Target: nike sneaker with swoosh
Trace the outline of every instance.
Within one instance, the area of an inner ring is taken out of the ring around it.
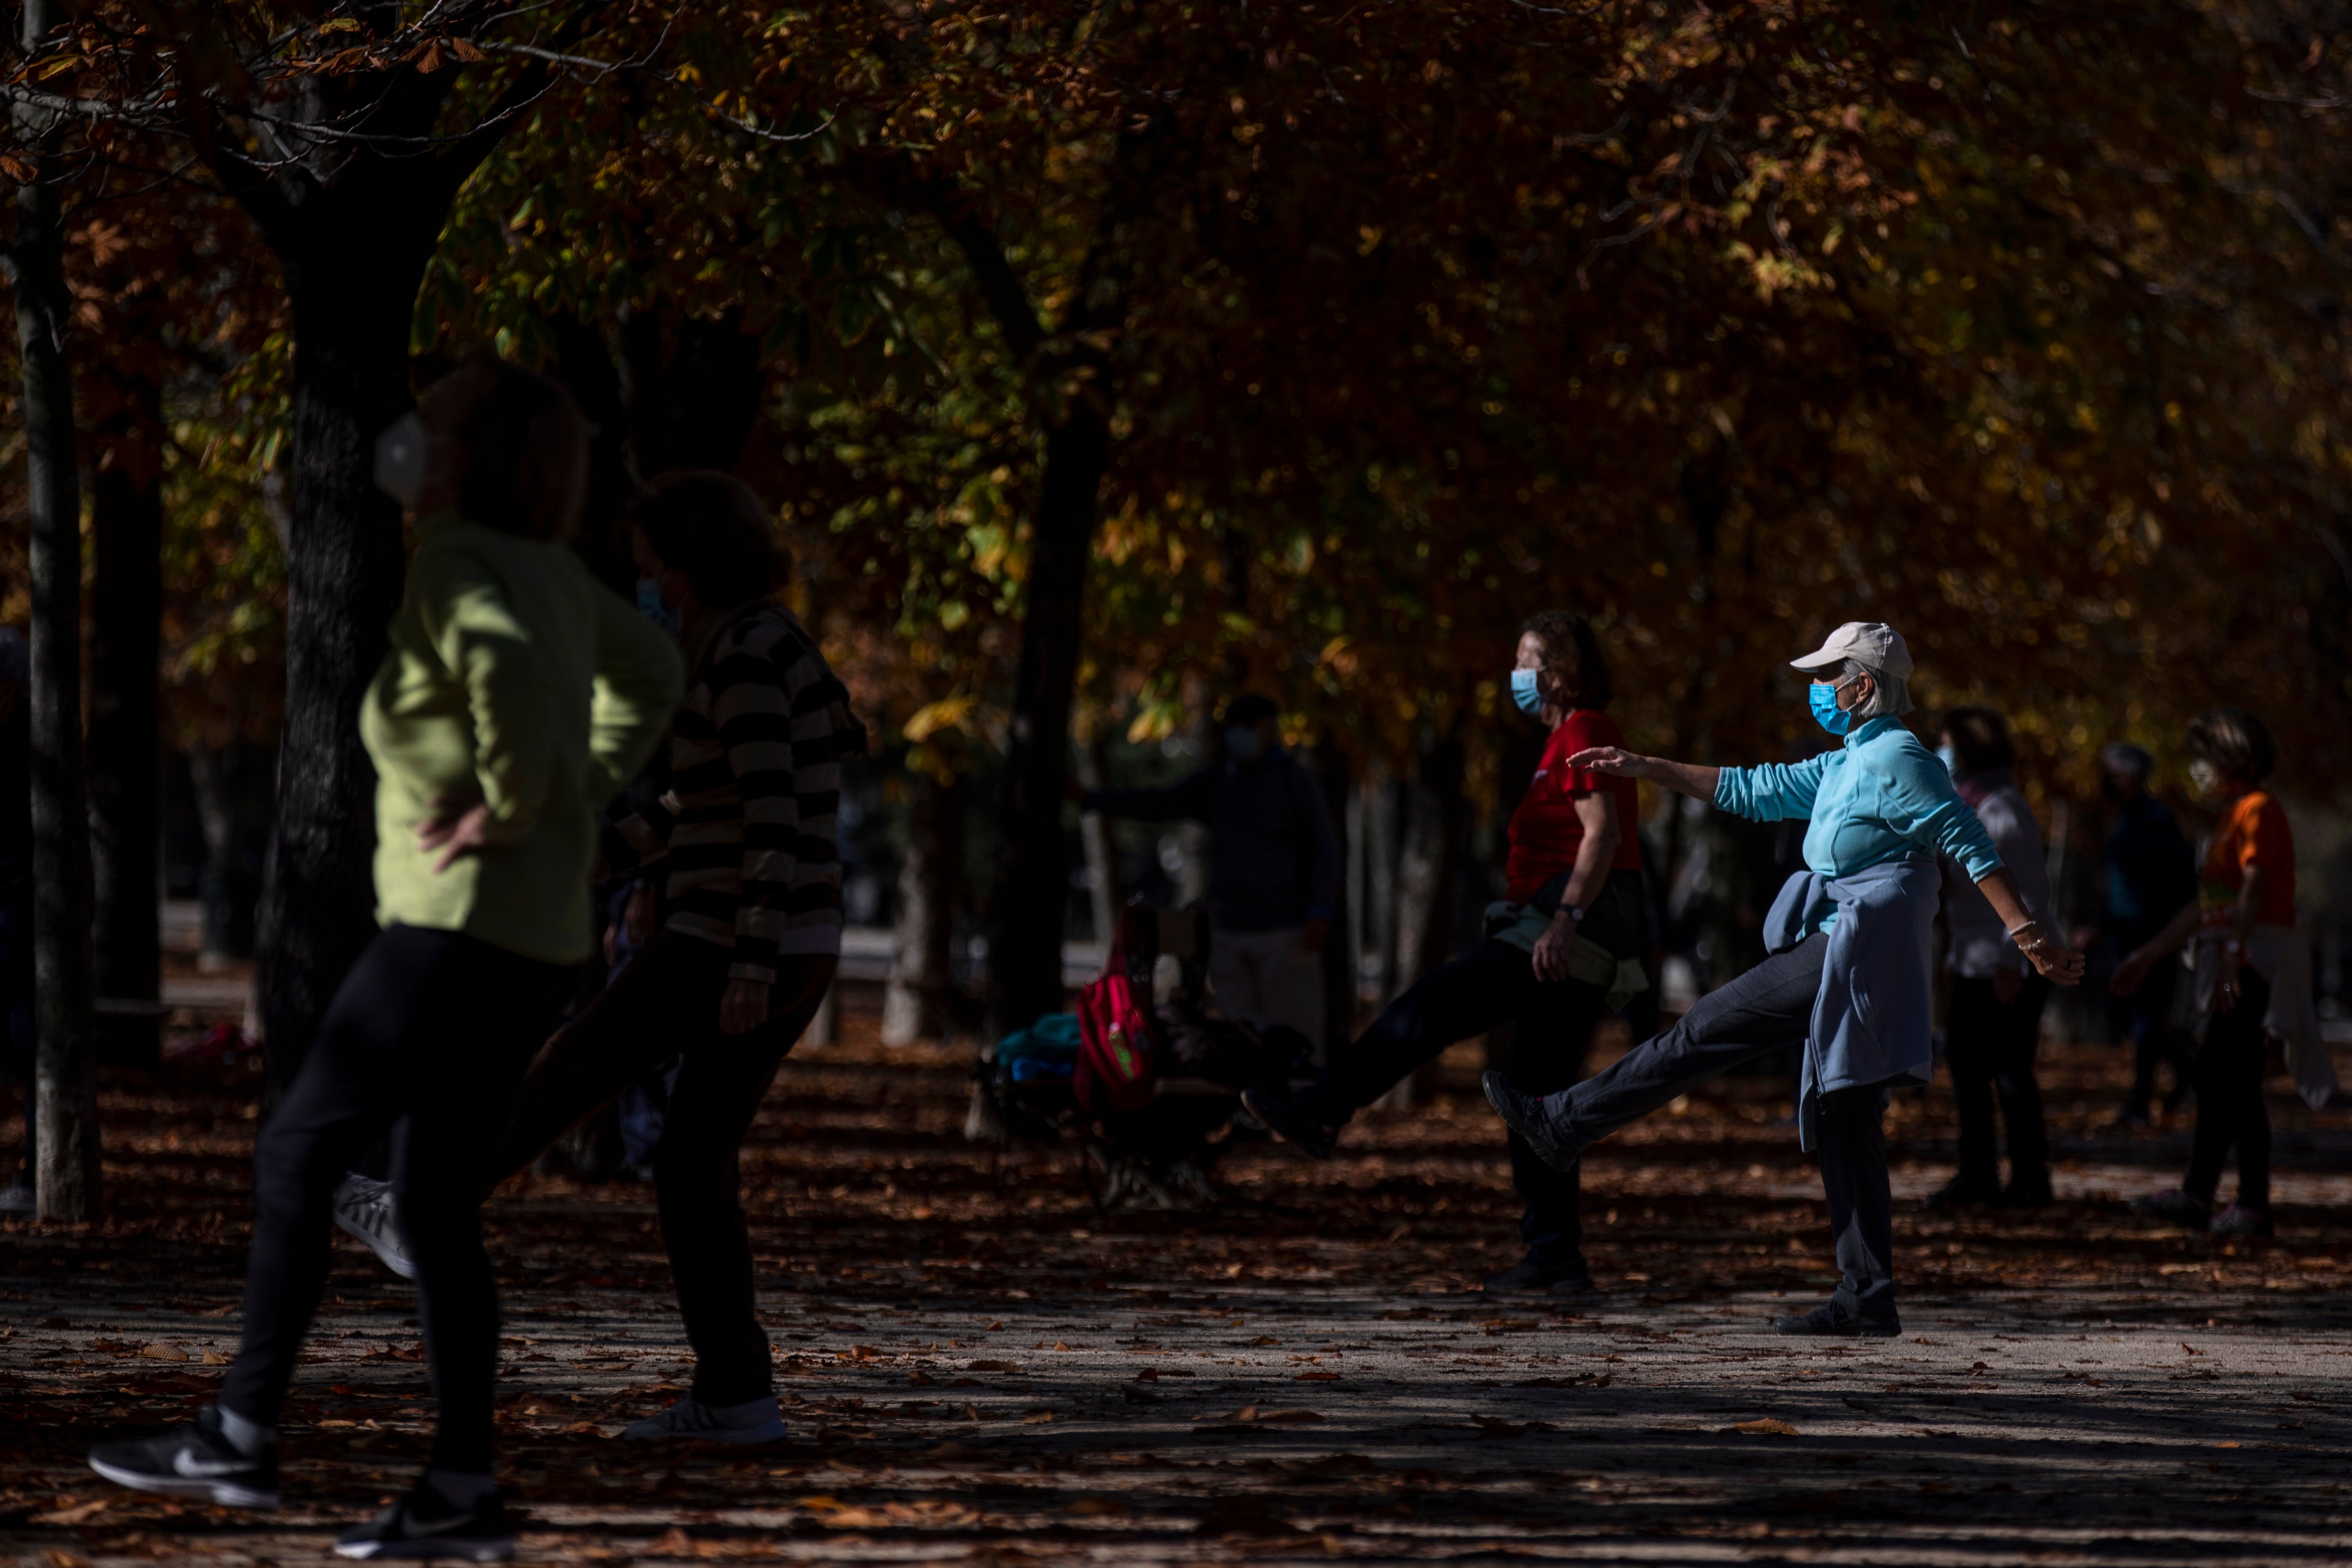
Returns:
[[[217,1408],[207,1406],[193,1422],[153,1437],[100,1445],[89,1451],[88,1461],[92,1470],[106,1479],[132,1490],[240,1508],[274,1509],[279,1506],[278,1467],[274,1446],[248,1457],[235,1448],[222,1432]]]
[[[446,1500],[428,1482],[420,1481],[409,1493],[368,1523],[341,1533],[334,1551],[346,1559],[407,1558],[463,1558],[477,1562],[502,1561],[514,1556],[515,1542],[501,1497],[494,1490],[463,1509]]]

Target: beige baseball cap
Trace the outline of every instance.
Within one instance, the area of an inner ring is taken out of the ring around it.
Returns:
[[[1915,668],[1902,634],[1890,626],[1877,622],[1846,622],[1832,632],[1819,649],[1790,662],[1793,668],[1809,673],[1836,668],[1850,658],[1873,670],[1897,680],[1907,680]]]

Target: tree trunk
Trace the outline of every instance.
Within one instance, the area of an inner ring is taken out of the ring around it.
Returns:
[[[191,748],[186,758],[205,854],[198,888],[202,909],[201,966],[211,971],[254,956],[254,925],[274,800],[277,762],[273,751],[238,737],[218,746],[200,745]]]
[[[257,989],[272,1095],[289,1084],[337,985],[373,933],[373,770],[357,735],[360,704],[385,648],[387,623],[404,591],[404,551],[398,507],[374,485],[374,443],[383,430],[411,407],[408,344],[417,291],[459,188],[544,87],[547,65],[530,61],[465,130],[444,131],[440,116],[460,71],[406,63],[307,78],[287,99],[235,129],[200,95],[188,101],[205,155],[272,248],[283,274],[293,325],[291,519],[287,540],[286,699],[276,817],[258,916]],[[355,20],[380,32],[394,19],[394,7],[373,3]],[[573,37],[593,13],[583,6],[558,24],[555,37]],[[373,141],[326,129],[348,115],[363,120]]]
[[[408,408],[407,343],[413,304],[434,235],[384,235],[355,224],[311,236],[311,256],[287,267],[294,318],[292,528],[288,560],[287,691],[276,818],[257,920],[257,988],[272,1096],[289,1087],[337,986],[373,935],[373,768],[359,737],[361,699],[385,651],[387,626],[403,593],[404,555],[399,507],[373,482],[374,438]],[[413,265],[386,265],[395,243]]]
[[[1467,831],[1467,804],[1464,794],[1465,756],[1459,741],[1450,736],[1435,743],[1423,758],[1415,781],[1407,792],[1406,823],[1398,883],[1398,967],[1402,990],[1450,960],[1454,954],[1464,854]],[[1409,1109],[1428,1100],[1439,1083],[1438,1063],[1433,1060],[1397,1085],[1381,1103],[1390,1109]]]
[[[1368,773],[1361,790],[1360,835],[1365,870],[1363,904],[1365,913],[1363,943],[1373,960],[1379,1002],[1383,1006],[1400,992],[1398,909],[1401,782],[1392,777],[1386,766],[1376,761]]]
[[[993,915],[989,948],[992,1013],[998,1032],[1022,1027],[1063,1004],[1061,953],[1068,868],[1063,822],[1069,744],[1069,721],[1081,643],[1084,581],[1109,447],[1109,429],[1100,412],[1083,395],[1071,395],[1064,420],[1048,434],[1044,479],[1033,545],[1003,810],[1003,847],[992,892]]]
[[[631,461],[623,380],[602,332],[593,322],[573,312],[549,319],[557,356],[548,371],[568,390],[594,431],[590,448],[589,475],[575,548],[596,578],[625,599],[634,601],[635,569],[626,538],[619,537],[616,525],[639,480]]]
[[[744,330],[740,307],[730,307],[714,318],[683,317],[671,329],[658,310],[635,310],[624,321],[623,340],[629,378],[627,418],[630,440],[644,478],[674,469],[703,468],[731,472],[739,464],[760,415],[768,379],[760,354],[761,336]]]
[[[1356,873],[1349,855],[1341,858],[1341,881],[1336,902],[1339,913],[1320,956],[1326,999],[1325,1040],[1316,1042],[1318,1065],[1335,1058],[1352,1040],[1357,1005],[1357,972],[1355,915],[1359,902],[1350,894]],[[1334,824],[1347,823],[1353,786],[1348,754],[1328,732],[1311,751],[1311,768]]]
[[[950,1025],[952,919],[962,884],[967,787],[960,775],[945,782],[919,771],[915,776],[913,806],[907,854],[900,872],[892,967],[884,1003],[882,1041],[897,1046],[945,1035]]]
[[[122,384],[122,411],[108,422],[109,448],[91,486],[95,568],[89,737],[96,991],[104,999],[153,1003],[159,996],[161,799],[159,671],[162,595],[161,390],[151,382],[132,378]],[[100,1052],[110,1061],[152,1067],[156,1060],[160,1035],[152,1015],[119,1014],[99,1020]]]
[[[1116,936],[1123,902],[1118,882],[1117,852],[1108,818],[1099,811],[1082,813],[1080,830],[1088,878],[1088,890],[1095,940],[1108,951]],[[1076,754],[1079,781],[1087,789],[1105,788],[1108,773],[1107,747],[1098,734]]]
[[[1419,980],[1454,957],[1459,934],[1464,859],[1468,831],[1468,808],[1465,789],[1466,758],[1459,739],[1449,736],[1436,742],[1423,758],[1416,793],[1413,836],[1425,858],[1416,891],[1423,904],[1415,913],[1418,936],[1407,971],[1411,980]]]
[[[21,102],[14,110],[16,142],[35,154],[37,176],[17,187],[16,229],[7,256],[19,333],[27,469],[31,616],[29,716],[35,893],[37,1201],[39,1218],[84,1222],[96,1217],[101,1201],[99,1128],[94,1072],[89,958],[90,873],[86,775],[81,728],[80,516],[71,375],[64,341],[72,305],[65,281],[55,128],[47,113]],[[52,0],[25,0],[21,37],[27,57],[39,55],[58,17]]]

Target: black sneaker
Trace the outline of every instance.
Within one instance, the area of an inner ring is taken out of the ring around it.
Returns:
[[[2269,1210],[2265,1207],[2233,1203],[2224,1207],[2212,1217],[2210,1233],[2217,1236],[2237,1236],[2268,1238],[2274,1235],[2274,1228]]]
[[[1808,1312],[1774,1318],[1771,1325],[1776,1332],[1785,1335],[1853,1337],[1897,1337],[1901,1333],[1898,1318],[1866,1318],[1840,1312],[1834,1305],[1825,1304]]]
[[[1322,1123],[1307,1113],[1293,1097],[1276,1089],[1253,1087],[1243,1090],[1241,1099],[1244,1109],[1280,1139],[1312,1158],[1322,1161],[1330,1157],[1334,1151],[1340,1128]]]
[[[2130,1201],[2129,1207],[2133,1212],[2153,1217],[2201,1231],[2209,1227],[2211,1218],[2210,1202],[2198,1198],[2179,1187],[2145,1195]]]
[[[90,1469],[104,1479],[132,1490],[240,1508],[277,1509],[280,1501],[278,1461],[274,1445],[254,1458],[240,1453],[222,1434],[217,1407],[206,1406],[193,1422],[151,1438],[98,1445],[87,1456]]]
[[[1928,1209],[1939,1209],[1999,1203],[2002,1196],[1999,1182],[1996,1178],[1957,1176],[1925,1198],[1923,1207]]]
[[[510,1559],[514,1554],[514,1538],[500,1496],[493,1490],[464,1509],[446,1501],[429,1484],[420,1481],[409,1493],[368,1523],[341,1533],[334,1551],[349,1559],[459,1557],[480,1563]]]
[[[1577,1166],[1580,1150],[1561,1145],[1556,1138],[1545,1112],[1542,1097],[1525,1094],[1513,1088],[1501,1071],[1489,1070],[1482,1076],[1481,1083],[1491,1106],[1511,1129],[1520,1134],[1538,1155],[1556,1169],[1566,1171]]]
[[[1547,1293],[1558,1296],[1572,1296],[1594,1293],[1597,1289],[1582,1264],[1562,1265],[1541,1260],[1531,1253],[1520,1262],[1486,1280],[1485,1290],[1489,1294],[1521,1293]]]

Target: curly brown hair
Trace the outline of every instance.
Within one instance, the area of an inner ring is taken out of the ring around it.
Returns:
[[[1614,697],[1609,665],[1588,618],[1567,611],[1548,611],[1530,617],[1522,626],[1522,634],[1534,634],[1544,648],[1541,674],[1549,677],[1550,690],[1546,696],[1569,707],[1603,710]]]

